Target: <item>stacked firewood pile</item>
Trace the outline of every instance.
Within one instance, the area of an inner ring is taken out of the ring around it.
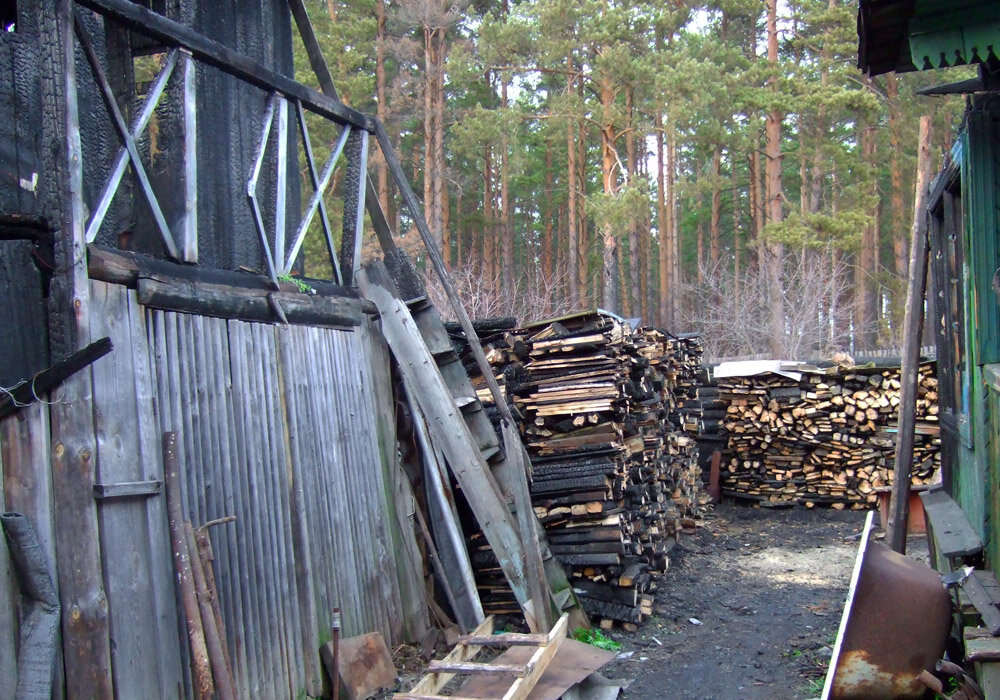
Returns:
[[[608,314],[593,312],[483,337],[486,352],[516,414],[523,418],[521,428],[532,466],[531,498],[552,550],[566,570],[586,610],[606,627],[617,621],[632,625],[650,613],[655,575],[667,569],[669,544],[679,529],[695,527],[709,500],[701,485],[695,437],[700,421],[696,397],[701,351],[697,338],[677,338],[653,329],[634,330],[625,322]],[[497,598],[497,584],[482,546],[472,554],[474,564],[478,562],[484,609],[499,613],[505,601]],[[480,377],[472,377],[483,403],[492,401]]]
[[[829,504],[836,508],[870,506],[876,502],[878,491],[889,486],[894,457],[894,440],[900,393],[899,368],[837,368],[829,370],[808,370],[786,376],[774,373],[718,378],[719,399],[727,404],[722,430],[727,439],[727,461],[722,471],[723,494],[771,503]],[[940,464],[937,395],[937,383],[931,363],[924,363],[919,370],[916,433],[912,482],[916,484],[929,483]]]

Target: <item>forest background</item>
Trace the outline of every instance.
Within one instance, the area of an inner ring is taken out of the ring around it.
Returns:
[[[676,333],[699,332],[709,358],[765,353],[774,358],[814,359],[899,345],[907,272],[919,115],[933,116],[933,150],[939,166],[961,122],[964,98],[915,96],[917,88],[966,77],[933,71],[867,78],[857,69],[856,0],[727,0],[709,3],[663,0],[307,0],[309,13],[343,101],[383,120],[423,205],[425,217],[472,318],[514,316],[523,323],[596,306]],[[429,270],[417,232],[393,193],[384,162],[374,148],[369,172],[395,231],[420,268]],[[297,79],[315,86],[303,46],[296,53]],[[319,234],[306,243],[306,265],[325,258]],[[333,143],[332,125],[316,124],[313,139]]]

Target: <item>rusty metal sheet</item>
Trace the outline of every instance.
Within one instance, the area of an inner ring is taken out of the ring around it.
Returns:
[[[950,623],[951,607],[950,599],[937,573],[927,565],[869,541],[873,513],[870,513],[861,540],[850,589],[823,694],[823,700],[848,700],[878,697],[920,698],[927,689],[918,677],[923,670],[933,670],[936,662],[942,656]]]

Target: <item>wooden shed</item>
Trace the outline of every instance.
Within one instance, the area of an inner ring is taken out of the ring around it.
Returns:
[[[240,697],[315,697],[322,691],[318,648],[329,636],[333,609],[340,608],[344,635],[379,630],[390,644],[418,639],[429,625],[421,556],[416,545],[410,487],[400,470],[389,350],[376,321],[375,306],[360,297],[353,278],[359,262],[369,140],[379,137],[380,125],[328,95],[307,88],[292,79],[293,18],[286,0],[223,3],[168,0],[135,3],[124,0],[24,0],[6,17],[0,40],[0,218],[0,278],[6,301],[0,308],[0,449],[2,510],[25,515],[38,537],[62,610],[55,659],[48,671],[58,696],[89,698],[192,697],[183,607],[175,589],[167,500],[174,457],[182,518],[208,533],[230,660]],[[26,605],[5,548],[0,548],[0,696],[9,697],[17,681],[18,619]],[[302,242],[310,230],[327,241],[330,280],[300,280]],[[307,124],[318,118],[333,124],[338,135],[325,162],[314,159]],[[326,193],[333,168],[339,168],[342,231],[332,231]],[[176,434],[176,451],[163,451],[167,433]]]

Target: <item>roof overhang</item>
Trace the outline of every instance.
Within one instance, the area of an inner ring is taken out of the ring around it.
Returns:
[[[1000,55],[1000,4],[994,0],[860,0],[858,19],[859,50],[858,67],[868,75],[939,68],[980,63],[997,63]]]

